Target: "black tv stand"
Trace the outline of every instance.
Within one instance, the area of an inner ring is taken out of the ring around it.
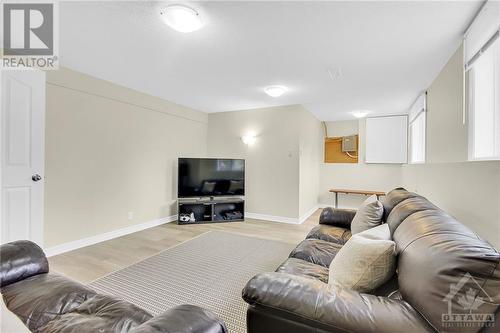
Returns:
[[[218,198],[212,197],[205,197],[201,198],[182,198],[178,199],[178,225],[189,224],[218,223],[223,222],[240,222],[244,221],[244,199],[241,197],[222,197]],[[191,212],[194,216],[194,221],[181,221],[181,215],[191,215]]]

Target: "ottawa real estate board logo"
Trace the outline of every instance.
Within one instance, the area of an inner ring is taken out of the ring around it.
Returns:
[[[25,68],[32,67],[47,70],[58,69],[58,11],[57,2],[6,2],[2,1],[1,11],[2,25],[3,30],[2,35],[3,40],[2,51],[1,67],[5,69]]]
[[[495,303],[493,298],[484,290],[481,284],[468,273],[465,273],[457,283],[450,284],[450,289],[448,293],[442,300],[448,303],[448,312],[442,314],[442,328],[458,327],[462,328],[471,327],[495,327],[495,315],[488,310]]]

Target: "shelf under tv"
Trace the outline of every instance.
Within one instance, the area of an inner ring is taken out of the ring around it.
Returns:
[[[178,198],[178,224],[182,225],[187,224],[222,223],[223,222],[240,222],[244,221],[244,199],[241,197],[208,197],[204,198]],[[196,221],[181,221],[181,214],[189,214],[193,213]]]

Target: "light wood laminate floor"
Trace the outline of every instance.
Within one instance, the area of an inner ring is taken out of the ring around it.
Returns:
[[[321,210],[317,210],[303,224],[291,224],[259,220],[248,219],[244,222],[224,223],[192,225],[179,225],[175,222],[169,223],[83,248],[48,258],[51,272],[59,273],[85,284],[112,272],[128,266],[208,231],[221,231],[243,235],[297,244],[302,241],[309,231],[317,224]]]

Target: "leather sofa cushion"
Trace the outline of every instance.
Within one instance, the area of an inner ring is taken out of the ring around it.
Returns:
[[[396,300],[357,292],[350,289],[337,286],[330,286],[322,282],[311,279],[288,274],[274,272],[258,274],[249,281],[243,290],[243,299],[256,309],[261,309],[267,313],[282,317],[286,316],[300,325],[293,329],[283,329],[277,321],[275,326],[261,327],[261,330],[253,330],[249,332],[269,333],[282,332],[325,332],[392,333],[424,333],[435,332],[418,313],[418,312],[403,300]]]
[[[289,257],[294,258],[300,259],[319,265],[326,267],[329,267],[333,259],[342,246],[342,245],[333,243],[322,240],[314,239],[305,239],[291,252]]]
[[[327,283],[328,281],[329,270],[326,267],[309,262],[301,259],[293,258],[288,258],[284,263],[280,265],[276,271],[282,273],[286,273],[298,276],[307,277]]]
[[[436,206],[423,197],[413,197],[402,201],[398,205],[394,207],[387,219],[387,224],[388,224],[392,234],[405,219],[409,216],[417,212],[427,211],[431,210],[435,211],[434,214],[447,214]]]
[[[394,207],[398,205],[401,202],[409,198],[415,197],[419,197],[419,195],[408,191],[403,188],[396,188],[388,193],[381,202],[384,208],[383,217],[383,221],[387,221],[388,217],[392,211]]]
[[[35,275],[40,274],[48,273],[49,269],[48,262],[41,248],[35,244],[29,241],[16,241],[2,245],[2,253],[3,260],[0,260],[0,287],[4,287],[8,285]]]
[[[350,230],[340,227],[325,225],[320,224],[314,227],[309,233],[305,239],[318,239],[338,244],[342,245],[346,243],[351,236],[352,235]]]
[[[88,299],[75,309],[60,316],[49,322],[38,331],[41,333],[74,333],[127,332],[131,329],[137,327],[151,318],[150,314],[138,307],[130,303],[104,295],[97,295]]]
[[[2,288],[2,294],[6,304],[9,309],[18,316],[31,331],[36,331],[43,326],[58,316],[74,310],[88,299],[96,295],[95,292],[78,283],[61,276],[49,274],[40,274],[26,279]]]
[[[139,326],[131,330],[130,333],[179,333],[183,332],[190,333],[228,333],[227,329],[223,321],[216,316],[211,312],[205,309],[192,305],[181,305],[170,309],[159,315],[151,319]]]
[[[466,227],[422,197],[412,197],[404,200],[394,207],[388,218],[388,223],[393,233],[393,238],[397,245],[398,257],[398,280],[401,296],[429,321],[437,331],[443,330],[442,314],[448,314],[450,309],[452,314],[493,314],[498,311],[500,300],[500,255],[497,250]],[[475,309],[462,302],[467,296],[468,291],[474,298],[482,300]],[[461,327],[461,332],[476,332],[478,327]]]
[[[349,229],[351,225],[351,222],[354,217],[356,213],[356,210],[346,209],[342,209],[327,207],[322,210],[319,221],[319,224],[324,224]]]

